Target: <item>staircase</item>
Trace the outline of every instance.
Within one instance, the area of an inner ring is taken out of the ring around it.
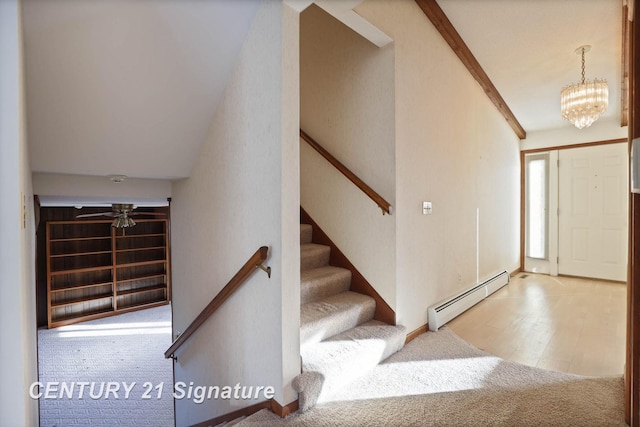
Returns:
[[[375,367],[380,362],[402,348],[406,336],[405,327],[390,325],[373,319],[376,306],[375,300],[368,296],[350,291],[351,271],[329,265],[330,247],[312,243],[312,225],[302,224],[300,229],[301,243],[301,295],[300,338],[302,365],[302,372],[293,382],[293,387],[299,394],[299,410],[304,411],[320,403],[331,400],[332,394]]]

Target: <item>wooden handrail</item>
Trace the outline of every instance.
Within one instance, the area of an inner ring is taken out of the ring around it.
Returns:
[[[190,325],[186,329],[173,343],[164,354],[166,358],[173,357],[174,353],[178,350],[215,311],[224,303],[257,268],[263,268],[262,263],[267,259],[268,250],[268,246],[261,246],[253,255],[200,313]],[[270,267],[265,270],[270,276]]]
[[[311,137],[300,128],[300,137],[304,140],[328,161],[379,206],[382,210],[383,214],[391,214],[393,209],[390,203],[388,202],[363,181],[359,178]]]

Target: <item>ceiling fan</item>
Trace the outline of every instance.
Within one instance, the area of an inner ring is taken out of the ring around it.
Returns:
[[[101,216],[112,217],[114,218],[111,226],[115,228],[125,228],[132,227],[136,225],[135,221],[130,217],[136,215],[145,215],[166,216],[166,213],[148,212],[134,212],[135,206],[132,204],[113,203],[111,212],[106,212],[76,215],[76,218],[84,218]]]

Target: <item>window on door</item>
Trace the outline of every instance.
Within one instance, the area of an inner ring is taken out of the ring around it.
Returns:
[[[548,234],[549,218],[548,213],[549,209],[549,153],[525,155],[525,178],[526,222],[525,226],[526,240],[525,238],[526,245],[525,249],[527,257],[537,259],[548,259]]]

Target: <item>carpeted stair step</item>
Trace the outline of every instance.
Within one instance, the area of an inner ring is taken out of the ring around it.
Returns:
[[[376,307],[375,300],[369,296],[349,291],[353,274],[350,270],[330,265],[331,247],[313,243],[313,227],[308,224],[300,224],[301,259],[300,266],[301,275],[300,304],[300,343],[302,363],[302,372],[292,383],[294,389],[299,392],[299,404],[301,412],[309,409],[319,402],[328,401],[347,385],[374,368],[382,361],[403,347],[405,339],[405,328],[373,320]]]
[[[303,371],[293,382],[294,389],[299,392],[299,406],[302,412],[318,403],[330,401],[333,393],[369,372],[382,361],[398,351],[403,347],[407,333],[403,326],[393,326],[376,320],[372,320],[318,343],[311,344],[304,347],[301,352]]]
[[[329,266],[325,266],[301,272],[301,279],[300,301],[301,305],[311,302],[317,301],[327,297],[348,291],[351,283],[351,271],[343,268]]]
[[[301,272],[304,271],[328,265],[330,256],[330,247],[311,243],[301,244]]]
[[[215,426],[216,427],[231,427],[237,425],[239,425],[242,421],[247,419],[247,417],[245,416],[241,416],[231,421],[225,422],[222,423]]]
[[[322,299],[318,301],[305,304],[301,306],[300,321],[300,342],[301,348],[306,345],[316,343],[348,330],[373,319],[375,310],[375,300],[368,296],[348,291]]]
[[[300,243],[303,244],[311,243],[312,241],[312,235],[313,229],[311,225],[307,224],[300,224]]]

